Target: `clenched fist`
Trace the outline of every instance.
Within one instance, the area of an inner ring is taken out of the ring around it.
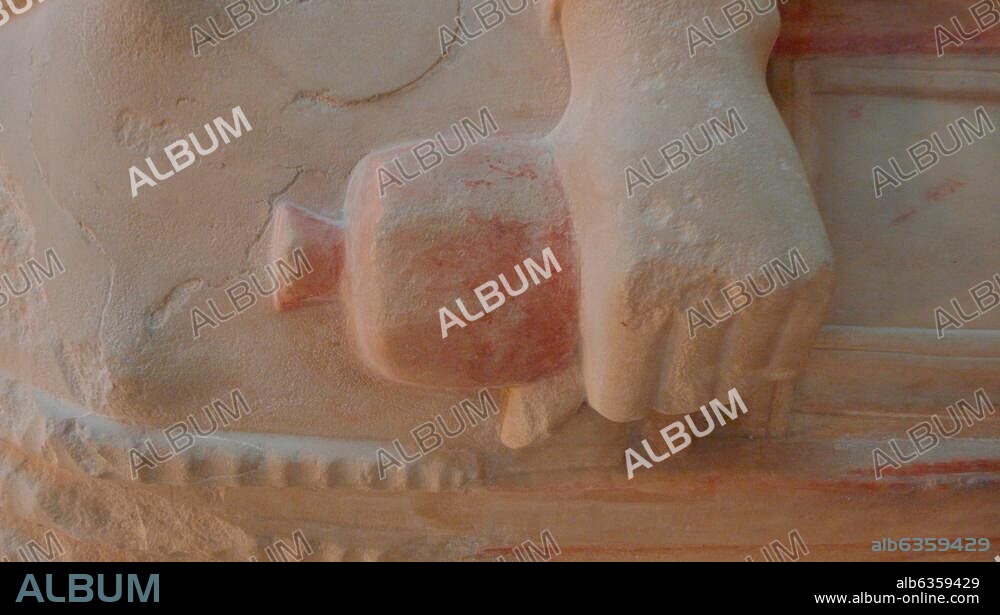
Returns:
[[[779,26],[778,12],[758,16],[741,30],[690,58],[686,29],[723,5],[722,0],[622,0],[599,2],[563,2],[557,9],[571,67],[572,95],[566,113],[550,140],[577,234],[580,276],[579,322],[582,381],[589,405],[615,422],[639,419],[652,413],[687,414],[736,386],[753,413],[767,414],[775,384],[796,377],[820,325],[831,289],[831,250],[794,145],[765,86],[765,67]],[[794,271],[794,277],[770,264],[778,257]],[[723,288],[736,308],[729,309]]]

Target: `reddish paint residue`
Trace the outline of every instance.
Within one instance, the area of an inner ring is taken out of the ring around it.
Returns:
[[[859,103],[847,109],[851,118],[856,119],[860,119],[862,116],[862,111],[864,107],[864,103]]]
[[[873,492],[884,492],[885,490],[902,491],[909,491],[913,490],[913,486],[905,483],[897,483],[881,481],[874,482],[869,480],[825,480],[823,481],[811,481],[806,483],[806,487],[827,493],[836,491],[850,493]],[[871,470],[864,472],[853,472],[864,474],[866,478],[870,478]]]
[[[813,54],[854,55],[899,55],[909,53],[921,53],[925,54],[936,53],[933,37],[929,39],[925,33],[916,34],[904,33],[890,36],[868,35],[852,35],[843,33],[824,36],[811,34],[807,35],[784,34],[778,41],[774,50],[775,55],[797,57]]]
[[[899,468],[886,468],[883,475],[887,477],[895,476],[902,477],[909,477],[943,475],[970,473],[1000,473],[1000,460],[990,459],[978,460],[958,461],[931,463],[915,463],[907,464]],[[852,474],[870,475],[872,470],[870,468],[853,470]]]
[[[1000,460],[977,460],[945,462],[921,464],[917,463],[907,465],[900,469],[893,472],[900,476],[925,476],[937,474],[982,473],[993,473],[1000,472]]]
[[[415,300],[426,309],[399,317],[386,325],[379,324],[369,335],[378,340],[379,353],[374,359],[382,374],[402,382],[441,387],[503,386],[535,380],[566,368],[570,364],[577,341],[576,307],[578,282],[573,261],[572,226],[567,216],[555,221],[517,220],[498,212],[486,217],[465,214],[458,223],[429,243],[420,241],[426,230],[420,227],[394,233],[392,240],[405,245],[423,245],[406,265],[406,269],[434,282],[426,285]],[[491,281],[498,284],[500,273],[516,289],[522,285],[516,267],[520,268],[529,288],[516,298],[499,289],[505,299],[504,305],[442,339],[438,309],[444,305],[460,315],[455,299],[459,297],[472,314],[483,310],[472,289]],[[563,270],[548,280],[541,276],[536,284],[522,262],[529,257],[539,264],[543,248],[551,248]],[[404,276],[389,279],[390,288],[406,281]],[[475,251],[470,253],[469,238],[475,238]]]
[[[294,249],[301,249],[310,266],[305,269],[308,273],[301,279],[289,280],[283,276],[285,282],[274,296],[274,305],[280,311],[295,309],[314,303],[322,303],[330,300],[338,287],[345,258],[346,230],[341,222],[322,217],[297,207],[285,207],[279,211],[275,233],[282,247],[274,256],[298,267],[294,254]],[[295,245],[288,243],[290,238],[296,238]]]
[[[538,174],[533,164],[529,163],[523,164],[515,170],[510,170],[503,167],[497,163],[490,163],[489,166],[492,170],[502,173],[509,179],[522,178],[527,177],[532,180],[538,179]]]
[[[943,183],[929,189],[925,194],[925,199],[931,203],[936,203],[949,196],[955,193],[965,186],[964,182],[953,179],[949,179]],[[915,208],[911,208],[893,218],[890,224],[895,225],[905,222],[915,215],[919,211]]]
[[[890,224],[892,225],[896,225],[904,222],[916,214],[917,210],[914,208],[912,208],[894,218],[893,218]]]
[[[474,188],[484,186],[489,186],[493,184],[493,182],[487,179],[471,180],[465,179],[467,180],[463,180],[464,185],[469,188]]]
[[[955,2],[952,10],[944,0],[913,8],[921,13],[918,20],[908,16],[900,18],[897,3],[874,0],[854,0],[850,2],[832,2],[828,0],[797,0],[789,5],[781,5],[782,25],[781,34],[775,46],[775,55],[793,57],[815,54],[850,56],[855,55],[898,55],[905,54],[938,55],[937,43],[933,26],[940,24],[954,34],[955,30],[948,17],[957,16],[967,32],[977,32],[967,11],[957,9],[962,2]],[[964,42],[961,46],[951,45],[946,48],[946,54],[993,54],[1000,46],[1000,29],[989,29]]]
[[[950,179],[942,184],[930,189],[926,194],[926,198],[930,201],[937,201],[956,192],[965,185],[963,182],[956,180]]]

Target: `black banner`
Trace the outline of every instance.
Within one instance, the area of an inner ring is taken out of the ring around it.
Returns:
[[[621,608],[648,606],[664,609],[697,607],[714,608],[835,610],[861,606],[922,607],[948,613],[997,608],[1000,565],[989,563],[798,563],[782,566],[756,566],[739,563],[578,564],[531,566],[442,564],[365,566],[360,564],[196,563],[53,563],[49,564],[7,564],[0,575],[0,613],[50,609],[72,612],[84,609],[125,607],[133,610],[193,608],[253,608],[253,613],[272,608],[337,609],[339,603],[347,608],[425,608],[430,604],[447,604],[468,608],[503,597],[511,606],[548,604],[589,606],[596,591],[616,600]],[[464,601],[467,596],[479,602]]]

